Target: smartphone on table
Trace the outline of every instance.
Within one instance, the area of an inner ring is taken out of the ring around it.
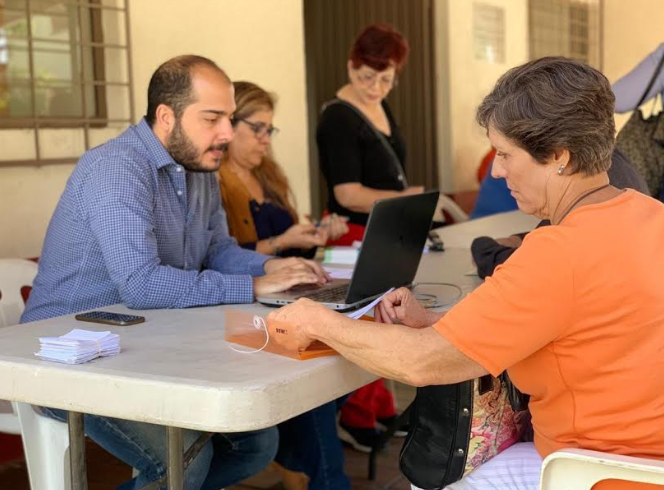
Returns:
[[[145,317],[141,316],[126,314],[98,311],[92,311],[87,313],[75,314],[75,320],[118,326],[128,326],[137,324],[145,321]]]

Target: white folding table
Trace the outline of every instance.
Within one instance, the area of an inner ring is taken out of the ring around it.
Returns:
[[[84,413],[162,425],[169,427],[169,489],[181,490],[183,473],[182,428],[207,432],[239,432],[266,428],[310,410],[373,381],[376,377],[338,356],[299,361],[268,353],[240,354],[231,350],[224,338],[224,309],[233,308],[257,314],[268,314],[269,308],[254,304],[181,309],[136,311],[117,304],[103,310],[143,315],[147,318],[145,323],[127,327],[117,327],[77,322],[72,315],[0,329],[0,399],[69,410],[70,447],[73,490],[86,490],[83,423]],[[112,331],[120,335],[122,351],[118,356],[98,359],[86,364],[70,366],[40,360],[33,355],[39,348],[38,337],[62,335],[74,328]],[[424,254],[416,278],[420,282],[447,282],[457,285],[464,295],[481,283],[477,277],[466,275],[472,265],[468,248],[449,248],[444,252]],[[490,219],[483,220],[487,226],[482,234],[506,235],[535,222],[525,220],[515,212],[502,216],[492,227]],[[464,237],[476,231],[476,221],[446,227],[443,234],[445,241]]]

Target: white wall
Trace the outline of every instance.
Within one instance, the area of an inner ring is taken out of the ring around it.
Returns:
[[[251,80],[278,94],[279,100],[275,122],[282,130],[274,142],[275,154],[290,178],[301,212],[307,212],[309,207],[308,141],[307,137],[302,0],[132,0],[130,11],[136,118],[143,116],[148,78],[159,63],[177,54],[193,52],[214,58],[234,79]],[[506,15],[506,63],[492,64],[472,59],[472,0],[435,0],[437,69],[440,155],[439,168],[443,188],[448,191],[476,188],[475,173],[480,159],[490,147],[485,136],[474,120],[475,109],[499,76],[510,67],[525,61],[527,56],[527,0],[475,0],[486,4],[504,7]],[[48,221],[74,165],[26,166],[0,169],[0,257],[30,257],[39,255]],[[612,82],[625,73],[664,39],[653,20],[664,17],[664,0],[604,0],[604,71]],[[0,131],[0,146],[4,158],[20,158],[31,151],[32,139],[29,133]],[[57,147],[58,154],[65,154],[66,148]],[[626,116],[618,116],[621,125]]]
[[[235,80],[252,80],[280,97],[274,123],[282,130],[274,142],[275,155],[288,173],[301,213],[309,212],[308,140],[306,118],[306,94],[302,0],[145,0],[132,0],[130,4],[131,38],[136,120],[144,115],[147,97],[147,84],[154,69],[163,61],[178,54],[195,53],[212,58]],[[48,222],[74,165],[55,165],[40,167],[26,165],[21,167],[0,167],[0,257],[33,257],[39,255]],[[15,154],[33,142],[30,138],[23,142],[14,135],[8,138],[0,134],[4,156]]]
[[[448,136],[439,135],[441,141],[450,146],[441,148],[439,162],[442,188],[449,192],[477,188],[476,172],[482,158],[490,148],[485,132],[475,121],[475,113],[484,96],[489,92],[499,77],[508,69],[526,61],[528,54],[527,31],[527,0],[477,0],[475,2],[504,8],[505,30],[505,63],[491,63],[474,58],[472,30],[473,12],[473,0],[439,0],[436,9],[437,32],[447,29],[446,36],[437,37],[438,72],[439,78],[448,73],[447,87],[439,82],[438,101],[440,114],[442,104],[446,104],[449,121],[444,112],[439,131],[448,131]],[[448,179],[454,179],[451,186]]]
[[[226,71],[232,80],[249,80],[276,94],[278,98],[274,124],[281,129],[273,144],[276,159],[285,169],[295,194],[299,213],[308,213],[310,204],[308,161],[308,142],[303,13],[302,0],[132,0],[131,7],[133,58],[137,118],[143,115],[147,101],[147,86],[151,75],[159,64],[172,56],[193,52],[211,58]]]
[[[508,69],[526,61],[528,57],[528,0],[435,0],[437,63],[436,67],[439,123],[439,172],[442,187],[447,193],[477,188],[476,171],[482,157],[490,148],[484,132],[474,121],[475,111],[483,96],[490,91],[498,77]],[[653,19],[664,19],[664,0],[604,0],[603,26],[604,30],[603,71],[612,83],[626,73],[664,40],[661,30]],[[505,9],[506,29],[506,59],[504,64],[493,64],[473,59],[472,26],[472,2],[498,6]],[[630,115],[616,115],[617,129],[621,127]]]

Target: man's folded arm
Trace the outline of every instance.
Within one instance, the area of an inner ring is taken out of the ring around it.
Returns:
[[[116,286],[124,304],[133,309],[174,308],[225,303],[244,303],[253,301],[253,285],[251,276],[247,274],[229,275],[210,270],[201,272],[162,265],[155,236],[154,191],[148,176],[134,171],[130,162],[113,162],[112,166],[107,162],[100,161],[89,173],[82,196],[81,206],[87,214],[93,235],[101,250],[110,278]]]
[[[213,270],[227,274],[237,274],[259,276],[264,274],[264,263],[272,257],[268,256],[240,247],[234,238],[230,236],[228,226],[226,214],[221,204],[218,188],[213,188],[213,207],[214,211],[211,217],[210,224],[212,235],[210,245],[204,267]]]

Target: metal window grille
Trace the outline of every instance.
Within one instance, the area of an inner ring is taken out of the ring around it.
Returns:
[[[602,0],[529,0],[529,22],[530,58],[535,59],[545,56],[557,55],[564,56],[582,61],[598,69],[602,70]]]
[[[9,150],[0,155],[0,165],[64,163],[76,161],[81,153],[117,134],[133,120],[133,104],[128,0],[0,0],[0,144]],[[34,142],[27,146],[28,139]]]

